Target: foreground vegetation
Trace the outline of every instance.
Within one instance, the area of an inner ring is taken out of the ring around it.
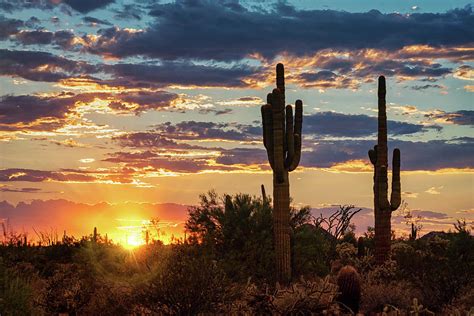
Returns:
[[[46,246],[33,246],[25,244],[22,236],[10,236],[10,241],[0,247],[0,311],[2,315],[46,315],[62,313],[73,315],[131,315],[220,313],[263,314],[352,314],[358,310],[365,314],[441,314],[464,315],[474,306],[474,240],[465,224],[459,222],[452,233],[436,234],[414,240],[393,239],[390,260],[383,265],[375,265],[373,254],[374,239],[372,229],[356,241],[349,218],[358,211],[350,207],[341,207],[331,219],[313,218],[308,208],[291,209],[291,232],[293,279],[289,286],[281,286],[272,282],[275,271],[271,201],[266,197],[259,198],[241,194],[221,197],[212,192],[201,197],[200,205],[189,209],[189,216],[186,226],[188,238],[167,246],[155,241],[130,252],[98,235],[85,236],[80,240],[65,236],[62,240]]]

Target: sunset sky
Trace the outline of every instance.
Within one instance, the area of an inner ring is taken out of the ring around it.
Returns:
[[[474,13],[469,1],[272,1],[30,0],[0,0],[0,202],[0,218],[16,231],[49,230],[66,231],[78,235],[90,233],[95,226],[119,240],[122,226],[140,226],[143,220],[158,216],[168,239],[171,233],[179,235],[186,219],[186,205],[197,204],[200,194],[214,188],[219,193],[260,193],[260,183],[271,193],[272,179],[261,137],[260,107],[273,87],[276,62],[285,64],[288,104],[300,99],[304,101],[303,150],[300,167],[289,176],[294,205],[311,205],[316,215],[340,204],[353,204],[364,209],[355,221],[360,232],[373,223],[372,167],[366,153],[376,143],[376,80],[379,75],[387,76],[389,152],[396,147],[401,149],[402,198],[415,214],[423,217],[423,232],[450,228],[457,218],[474,219]],[[394,224],[397,229],[407,229],[395,213]]]

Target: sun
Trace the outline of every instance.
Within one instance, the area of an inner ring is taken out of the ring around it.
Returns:
[[[145,244],[145,242],[141,236],[139,232],[132,232],[127,235],[123,244],[122,245],[125,249],[129,249],[130,250],[136,248]]]

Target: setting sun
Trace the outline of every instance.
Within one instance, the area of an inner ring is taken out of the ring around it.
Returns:
[[[121,244],[125,249],[133,249],[145,244],[145,242],[142,237],[139,233],[134,232],[134,233],[131,234],[127,236],[126,235],[125,242]]]

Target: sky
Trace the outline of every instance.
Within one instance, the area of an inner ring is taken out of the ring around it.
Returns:
[[[11,230],[27,232],[34,239],[34,229],[82,235],[90,233],[94,226],[118,240],[124,238],[124,230],[134,226],[137,230],[152,217],[160,219],[164,241],[182,233],[187,207],[198,203],[199,195],[213,189],[220,194],[246,193],[259,195],[261,183],[271,195],[272,177],[262,142],[260,107],[275,84],[275,65],[281,61],[285,66],[288,104],[300,98],[304,104],[302,163],[289,177],[294,206],[310,205],[316,215],[349,203],[364,209],[355,219],[359,233],[373,225],[372,167],[366,153],[376,142],[377,120],[376,78],[381,74],[387,77],[389,155],[394,148],[401,149],[402,189],[405,208],[421,218],[422,232],[451,228],[458,218],[474,222],[474,16],[471,1],[237,1],[17,0],[0,0],[0,202],[0,218]],[[393,225],[401,233],[407,229],[401,212],[395,211]]]

